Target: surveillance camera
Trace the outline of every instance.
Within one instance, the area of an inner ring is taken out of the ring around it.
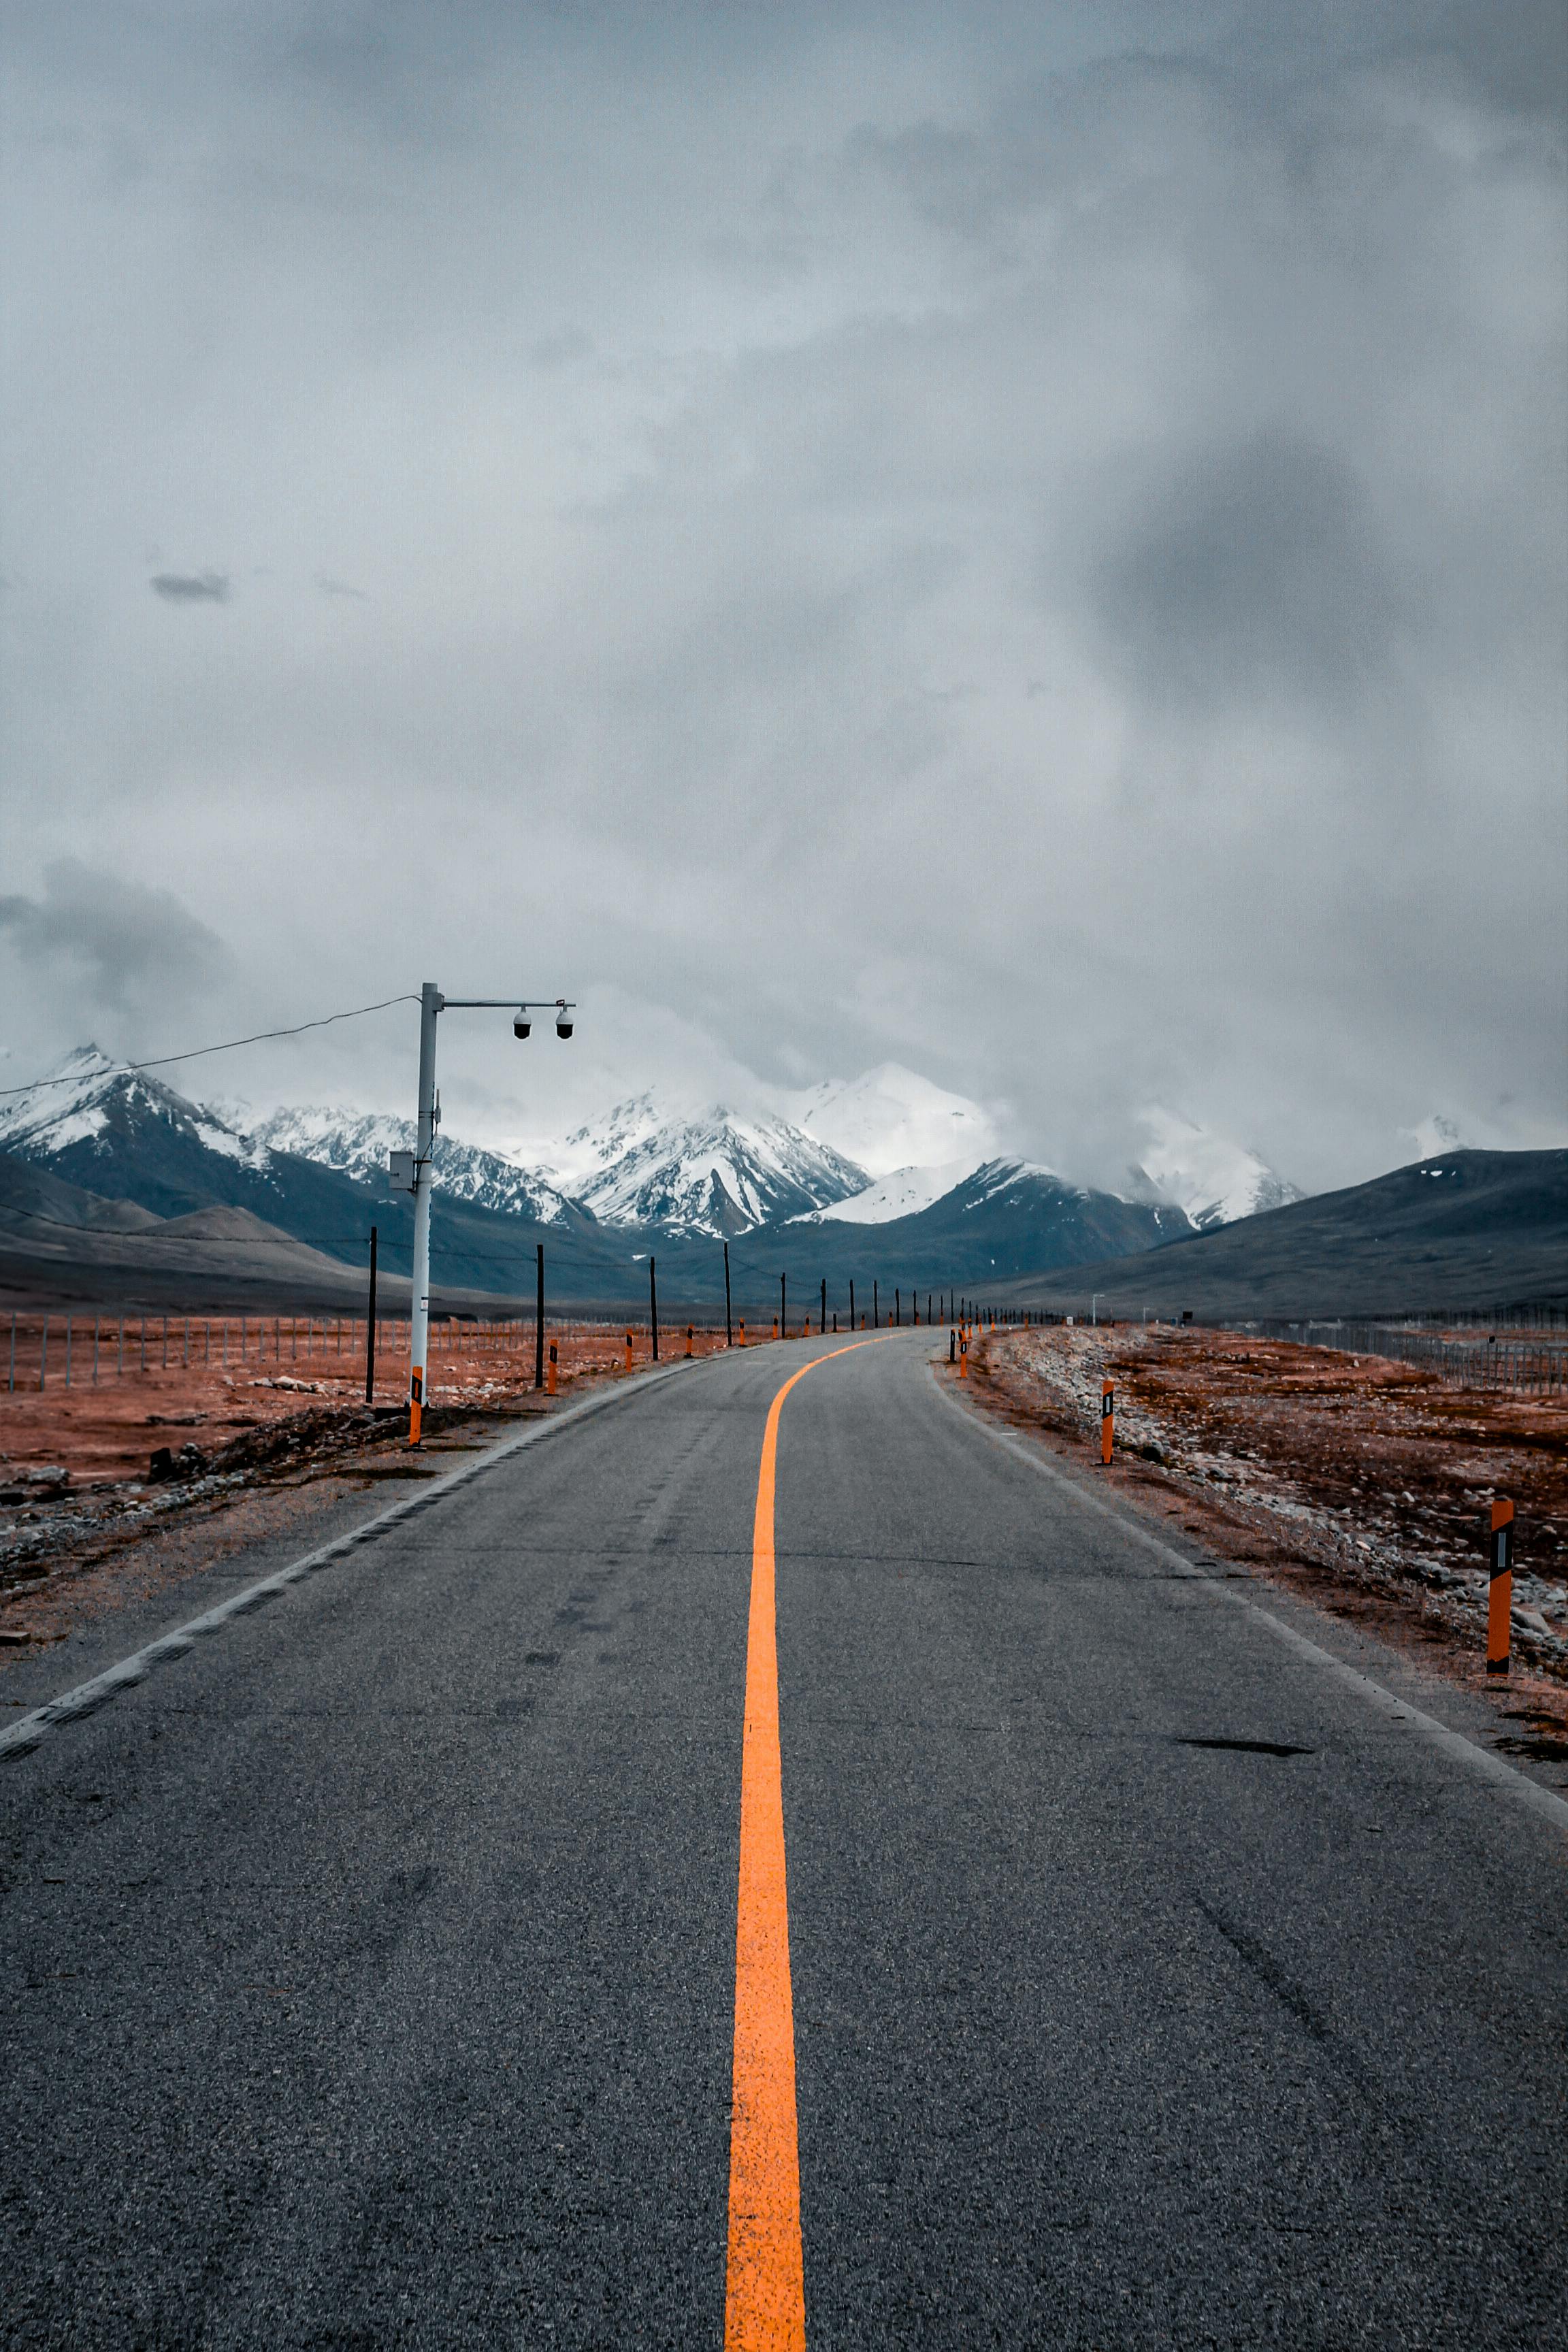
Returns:
[[[572,1037],[574,1024],[572,1021],[561,1017],[556,1024],[556,1033],[559,1038],[563,1040]]]
[[[528,1038],[531,1034],[531,1022],[520,1012],[514,1019],[514,1036],[521,1040]]]

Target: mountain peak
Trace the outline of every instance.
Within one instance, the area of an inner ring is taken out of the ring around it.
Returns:
[[[603,1119],[578,1129],[568,1139],[563,1173],[582,1202],[602,1223],[663,1223],[677,1231],[731,1236],[760,1224],[807,1213],[865,1190],[866,1169],[784,1118],[738,1114],[721,1102],[661,1119],[651,1096],[642,1096],[616,1105]]]
[[[151,1163],[159,1160],[172,1139],[260,1170],[266,1167],[267,1152],[231,1128],[222,1117],[183,1097],[159,1077],[113,1060],[94,1044],[77,1047],[32,1088],[0,1104],[0,1150],[29,1160],[57,1162],[64,1174],[89,1186],[97,1163],[118,1163],[127,1153]]]
[[[784,1098],[786,1113],[795,1125],[879,1177],[911,1169],[951,1165],[964,1158],[971,1169],[996,1153],[998,1140],[994,1122],[978,1103],[941,1087],[901,1065],[891,1061],[881,1063],[852,1081],[833,1079]]]
[[[1158,1196],[1180,1205],[1197,1229],[1207,1230],[1305,1198],[1298,1187],[1279,1175],[1254,1151],[1183,1115],[1155,1104],[1142,1113],[1142,1123],[1151,1139],[1141,1167],[1132,1171],[1135,1190],[1139,1177],[1146,1178]]]

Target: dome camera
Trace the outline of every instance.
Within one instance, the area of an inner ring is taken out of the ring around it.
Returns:
[[[523,1012],[520,1011],[515,1017],[513,1024],[514,1036],[521,1040],[525,1040],[530,1036],[532,1024]]]
[[[563,1040],[570,1038],[574,1032],[574,1022],[562,1016],[556,1022],[556,1034]]]
[[[572,1036],[574,1024],[569,1016],[570,1010],[565,1000],[557,1000],[556,1034],[564,1041]]]

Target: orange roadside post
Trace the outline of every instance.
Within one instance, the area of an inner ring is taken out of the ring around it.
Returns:
[[[1500,1497],[1491,1502],[1489,1528],[1488,1642],[1486,1670],[1489,1675],[1507,1675],[1510,1670],[1511,1591],[1511,1561],[1514,1506],[1510,1500]]]
[[[1108,1377],[1102,1381],[1101,1402],[1101,1465],[1109,1465],[1112,1457],[1114,1416],[1114,1390],[1112,1381]]]
[[[629,1373],[633,1368],[633,1334],[630,1328],[627,1328],[625,1335],[625,1370]]]
[[[557,1393],[557,1344],[552,1341],[549,1346],[546,1386],[548,1394],[552,1396]]]
[[[779,1337],[779,1322],[777,1318],[773,1318],[772,1336],[775,1341]]]
[[[692,1357],[694,1351],[693,1341],[694,1332],[692,1325],[689,1323],[686,1333],[686,1357]]]
[[[967,1378],[967,1366],[968,1340],[967,1336],[961,1336],[959,1345],[958,1373],[961,1378]]]
[[[746,1326],[743,1318],[739,1321],[739,1345],[743,1349],[746,1344]]]

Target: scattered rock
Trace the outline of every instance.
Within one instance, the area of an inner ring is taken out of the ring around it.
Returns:
[[[149,1483],[156,1484],[193,1479],[204,1475],[209,1466],[208,1458],[194,1443],[188,1442],[174,1454],[168,1446],[155,1449],[151,1457],[148,1475]]]

